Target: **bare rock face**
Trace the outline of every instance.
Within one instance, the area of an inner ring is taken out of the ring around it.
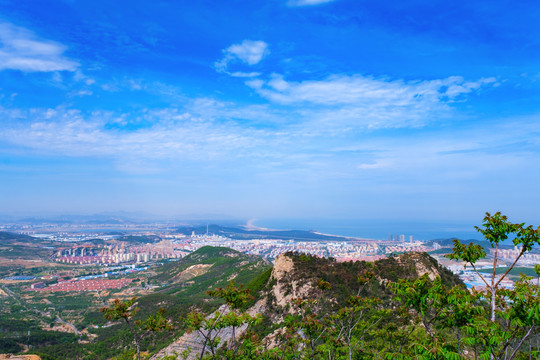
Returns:
[[[294,269],[294,263],[292,259],[285,254],[281,254],[276,259],[274,267],[270,279],[275,281],[275,285],[271,289],[276,301],[276,305],[283,307],[291,303],[294,298],[306,298],[312,288],[311,281],[301,281],[287,276],[292,273]]]
[[[0,354],[0,360],[41,360],[41,358],[37,355],[18,355],[4,354]]]
[[[291,258],[289,257],[285,254],[281,254],[276,258],[271,277],[276,280],[279,281],[284,278],[285,275],[290,272],[294,269],[294,264]]]
[[[427,274],[430,280],[433,281],[435,280],[438,275],[439,277],[439,273],[434,270],[433,268],[429,269],[421,262],[416,262],[415,265],[418,276],[420,277],[426,274]]]
[[[187,281],[195,277],[202,275],[207,272],[209,268],[213,266],[212,264],[197,264],[189,267],[183,271],[179,273],[176,277],[177,281]]]
[[[417,276],[420,277],[427,274],[429,279],[432,281],[436,279],[436,277],[441,276],[441,275],[437,270],[432,264],[426,263],[426,257],[419,253],[406,253],[408,254],[403,254],[399,256],[398,261],[402,264],[408,262],[412,262],[416,270]]]

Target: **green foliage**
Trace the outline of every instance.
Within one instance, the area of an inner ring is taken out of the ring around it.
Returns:
[[[487,255],[482,246],[471,243],[467,246],[460,243],[458,239],[454,240],[454,245],[453,252],[446,257],[455,260],[461,260],[467,263],[474,264],[480,259],[484,258]]]
[[[136,346],[135,352],[138,360],[141,360],[140,339],[142,335],[141,332],[156,332],[164,330],[170,330],[170,325],[164,315],[164,310],[161,309],[143,321],[134,321],[133,319],[139,310],[135,306],[136,298],[124,301],[119,299],[115,299],[111,307],[105,307],[100,310],[104,315],[107,320],[123,320],[129,328]]]
[[[208,358],[239,359],[245,358],[272,359],[475,359],[515,359],[538,358],[538,324],[540,320],[539,286],[540,266],[535,267],[536,280],[523,275],[512,290],[499,288],[501,277],[486,282],[488,291],[470,291],[442,270],[440,276],[431,281],[427,274],[418,278],[413,275],[414,260],[429,268],[438,267],[431,258],[408,254],[372,264],[369,269],[363,263],[338,265],[329,261],[305,255],[290,254],[294,261],[295,273],[289,280],[303,279],[314,284],[314,290],[308,298],[294,299],[284,315],[284,320],[274,334],[278,341],[278,347],[269,350],[256,342],[246,341],[247,346],[240,345],[235,358],[225,351],[213,354]],[[498,213],[493,216],[487,214],[482,232],[495,250],[495,255],[502,241],[513,238],[514,243],[522,244],[522,254],[530,250],[529,244],[537,244],[537,230],[518,224],[512,224],[503,216]],[[470,266],[487,255],[483,247],[473,243],[465,245],[457,241],[450,257],[467,261]],[[350,295],[345,303],[336,300],[345,283],[350,291],[357,288],[357,295]],[[392,295],[384,301],[368,294],[377,288],[381,295],[390,290]],[[390,279],[394,280],[382,291],[379,279]],[[493,302],[495,318],[491,317]],[[500,276],[507,276],[507,271]],[[354,278],[356,286],[352,286]]]
[[[251,327],[259,323],[262,319],[261,315],[252,316],[245,312],[238,311],[245,303],[251,299],[250,290],[237,287],[234,282],[230,282],[226,288],[218,288],[214,290],[208,291],[208,295],[224,300],[226,305],[222,307],[211,316],[207,316],[197,311],[189,313],[186,319],[186,323],[188,326],[188,331],[197,331],[204,340],[203,346],[199,358],[203,357],[208,346],[213,357],[216,356],[220,342],[219,335],[224,328],[232,328],[232,336],[227,349],[221,349],[221,356],[233,356],[230,358],[237,358],[238,354],[239,346],[236,330],[245,324]]]
[[[243,284],[237,287],[234,281],[231,281],[225,289],[219,288],[207,292],[210,296],[223,299],[226,303],[231,309],[238,309],[242,307],[245,303],[253,298],[250,294],[250,289],[243,289]]]
[[[502,281],[511,272],[522,255],[532,250],[532,246],[540,244],[540,227],[536,229],[523,223],[511,223],[507,217],[498,212],[493,215],[486,213],[482,228],[475,227],[485,238],[493,249],[493,267],[490,271],[491,279],[483,276],[481,272],[476,269],[475,264],[478,260],[487,257],[484,249],[477,245],[471,244],[467,246],[455,239],[453,253],[447,257],[463,261],[471,266],[486,285],[485,291],[467,293],[455,291],[446,295],[454,311],[444,313],[446,317],[442,324],[456,329],[459,351],[461,351],[462,344],[473,348],[476,355],[482,358],[503,359],[513,359],[525,354],[531,356],[538,353],[538,349],[532,345],[532,338],[536,336],[538,341],[538,327],[540,310],[538,281],[535,285],[531,283],[532,278],[522,275],[512,290],[499,287]],[[521,250],[512,263],[505,271],[497,271],[498,252],[502,243],[510,239]],[[540,267],[535,265],[535,275],[540,276]],[[466,331],[461,334],[461,329]]]
[[[17,353],[23,350],[23,348],[16,339],[10,338],[0,338],[0,353]]]
[[[271,265],[263,260],[259,257],[240,253],[234,250],[226,248],[205,246],[178,261],[164,265],[151,280],[161,284],[169,284],[169,287],[165,290],[168,294],[175,295],[179,297],[178,301],[185,303],[199,303],[204,299],[208,298],[206,292],[217,287],[222,287],[226,286],[230,279],[234,278],[237,283],[246,285],[253,280],[266,271],[271,269]],[[178,275],[193,265],[202,265],[200,264],[210,265],[203,274],[189,278],[189,284],[178,280]]]
[[[520,250],[515,263],[501,271],[490,268],[491,278],[483,271],[476,272],[484,279],[486,290],[467,290],[457,278],[425,253],[408,253],[375,262],[338,262],[305,254],[289,253],[295,267],[280,280],[271,279],[272,267],[257,258],[241,254],[230,249],[206,247],[179,261],[163,265],[158,271],[153,283],[167,282],[170,287],[139,299],[117,300],[102,311],[111,326],[98,329],[89,326],[87,331],[99,335],[93,344],[77,344],[77,336],[70,334],[61,337],[53,332],[39,334],[44,319],[48,325],[53,316],[37,320],[24,319],[29,310],[10,299],[4,307],[6,312],[12,308],[20,319],[7,321],[0,317],[0,347],[20,351],[28,340],[26,329],[30,328],[35,351],[45,359],[131,359],[144,356],[143,349],[152,354],[186,329],[201,336],[202,350],[196,358],[214,359],[313,360],[394,359],[527,359],[538,358],[540,310],[540,264],[521,276],[512,290],[500,287],[502,278],[522,269],[515,266],[518,259],[539,243],[540,231],[524,224],[513,224],[501,213],[485,216],[482,228],[478,228],[492,249],[489,256],[482,244],[473,242],[465,243],[456,240],[450,257],[464,261],[474,269],[478,260],[488,257],[496,269],[498,252],[506,241],[513,241]],[[93,301],[81,301],[82,305],[61,296],[50,295],[50,300],[74,311],[80,311],[85,323],[90,324],[97,314],[82,309]],[[192,277],[193,285],[184,285],[177,282],[180,273],[195,264],[207,264],[206,273]],[[272,290],[278,285],[282,292],[287,286],[302,298],[293,299],[286,307],[278,307]],[[268,308],[265,314],[250,315],[247,310],[257,300],[265,297]],[[190,349],[169,359],[186,359]],[[297,292],[305,283],[311,286],[307,293]],[[428,268],[428,274],[418,277],[418,268]],[[47,308],[36,303],[41,312]]]

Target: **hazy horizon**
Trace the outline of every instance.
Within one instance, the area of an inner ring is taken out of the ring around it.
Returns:
[[[389,1],[377,4],[352,0],[274,0],[266,2],[231,2],[93,1],[22,2],[0,1],[0,214],[91,214],[122,211],[168,218],[205,214],[242,219],[318,219],[393,220],[480,224],[485,212],[503,211],[513,221],[539,225],[540,141],[540,29],[537,25],[540,3]]]
[[[390,236],[403,234],[408,239],[411,235],[418,240],[446,239],[456,237],[462,239],[479,239],[483,237],[475,230],[474,225],[481,225],[481,221],[416,220],[398,219],[364,219],[350,218],[346,219],[330,218],[256,218],[246,219],[221,216],[216,214],[212,216],[196,215],[188,216],[166,217],[152,216],[148,214],[119,212],[109,212],[100,214],[76,215],[61,214],[45,216],[37,216],[8,217],[0,214],[0,225],[5,224],[27,225],[36,226],[35,231],[40,228],[40,224],[53,223],[68,225],[76,225],[73,232],[88,231],[108,232],[115,229],[114,224],[120,219],[118,231],[127,231],[124,226],[125,222],[136,224],[174,224],[178,226],[197,226],[214,225],[230,227],[240,227],[250,230],[293,230],[312,231],[330,235],[380,240],[386,240]],[[108,224],[107,228],[91,227],[95,224]],[[85,225],[84,229],[78,228],[80,224]]]

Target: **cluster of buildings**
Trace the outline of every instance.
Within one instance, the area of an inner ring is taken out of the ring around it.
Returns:
[[[515,247],[512,249],[498,249],[498,258],[504,261],[513,262],[521,252],[521,247]],[[540,264],[540,254],[536,253],[524,253],[516,264],[518,266],[533,266],[536,264]],[[489,249],[493,257],[495,249]]]
[[[177,233],[171,224],[125,224],[125,232],[94,232],[87,226],[80,226],[85,232],[75,233],[76,226],[56,227],[43,224],[37,227],[18,228],[19,232],[51,240],[71,242],[73,246],[59,249],[54,256],[54,260],[61,263],[81,265],[106,265],[110,269],[112,264],[122,267],[166,259],[179,259],[204,246],[228,247],[244,253],[259,255],[272,261],[284,252],[299,252],[322,257],[331,257],[339,261],[376,261],[394,253],[415,252],[427,252],[440,249],[441,245],[435,243],[428,245],[414,239],[413,235],[397,234],[390,234],[387,241],[354,239],[350,238],[345,241],[341,238],[315,241],[305,241],[286,239],[264,239],[260,238],[242,239],[234,239],[209,233],[185,235]],[[86,279],[60,283],[46,287],[42,281],[30,286],[31,290],[40,291],[85,291],[121,288],[129,283],[132,279],[123,279],[113,280],[104,278]],[[437,256],[438,260],[457,274],[471,287],[486,286],[476,273],[444,258]],[[511,262],[519,255],[521,249],[516,247],[512,249],[499,249],[498,254],[501,264]],[[158,242],[143,244],[133,244],[122,238],[125,233],[147,236],[152,239],[163,239]],[[540,253],[536,251],[522,256],[517,266],[529,267],[540,263]],[[481,261],[476,264],[478,269],[493,266],[490,261],[485,264]],[[38,281],[32,277],[21,279],[13,276],[13,280]],[[91,239],[100,239],[108,242],[99,241],[87,246]],[[510,280],[502,286],[513,286]],[[490,249],[492,257],[494,249]],[[490,275],[484,276],[487,280]]]
[[[408,237],[404,234],[393,234],[395,235],[389,234],[388,239],[388,241],[400,242],[402,243],[406,242],[406,238],[409,243],[414,243],[414,237],[413,235],[409,235]]]
[[[419,242],[414,242],[411,235],[408,242],[404,242],[404,235],[400,235],[397,242],[391,242],[371,240],[329,241],[297,241],[289,239],[252,239],[240,240],[212,234],[191,234],[191,236],[174,236],[156,243],[140,245],[131,245],[121,242],[114,245],[87,245],[61,249],[56,253],[55,261],[63,263],[86,265],[93,264],[107,265],[125,263],[144,263],[155,260],[180,258],[204,246],[211,246],[228,247],[241,252],[261,256],[272,260],[281,254],[287,252],[300,252],[322,257],[332,257],[339,261],[353,261],[357,260],[374,261],[385,257],[391,253],[411,251],[426,251],[431,250]]]
[[[414,243],[407,243],[403,244],[399,243],[394,245],[386,246],[385,245],[384,252],[386,254],[396,253],[411,252],[425,252],[433,250],[433,248],[431,247],[426,246],[422,243],[418,242]]]
[[[228,247],[244,253],[258,255],[270,259],[274,259],[281,254],[289,251],[298,252],[324,257],[332,257],[339,261],[352,261],[356,260],[373,261],[386,257],[386,254],[409,251],[428,251],[430,249],[419,242],[408,243],[394,242],[389,243],[375,240],[327,241],[321,241],[315,242],[272,239],[271,240],[265,239],[234,240],[220,236],[212,235],[196,235],[184,241],[185,250],[193,251],[203,246],[219,246]]]
[[[176,258],[180,258],[186,254],[181,245],[168,240],[164,240],[157,243],[134,246],[130,246],[123,242],[115,245],[94,245],[76,246],[59,250],[55,256],[55,261],[63,263],[85,265],[96,264],[101,265],[127,263],[141,263],[153,260]]]

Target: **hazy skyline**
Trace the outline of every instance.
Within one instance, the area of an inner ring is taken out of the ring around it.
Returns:
[[[540,180],[540,6],[537,2],[437,1],[275,0],[261,2],[133,1],[0,1],[0,214],[87,214],[111,211],[144,212],[168,217],[186,214],[217,214],[240,218],[387,218],[480,221],[485,211],[502,211],[514,221],[527,221],[539,226]]]

